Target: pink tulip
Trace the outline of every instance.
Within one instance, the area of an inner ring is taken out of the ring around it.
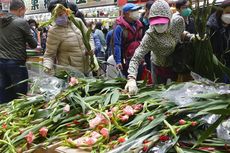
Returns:
[[[39,130],[39,133],[42,137],[46,137],[48,132],[48,128],[44,127],[43,127]]]
[[[101,123],[105,124],[108,123],[108,122],[102,114],[97,114],[95,118],[89,121],[90,128],[94,128]]]
[[[73,142],[75,142],[77,147],[85,144],[86,140],[86,138],[85,137],[81,137],[77,139]]]
[[[69,84],[70,86],[74,86],[74,85],[78,84],[78,80],[74,77],[71,77],[70,80]]]
[[[141,104],[135,104],[137,105],[133,105],[132,107],[136,113],[137,112],[138,112],[142,110],[143,109],[143,105]]]
[[[105,113],[110,117],[108,118],[112,118],[113,114],[112,111],[110,111],[106,110]]]
[[[126,115],[130,116],[134,115],[134,110],[131,106],[127,106],[123,109],[123,113]]]
[[[85,144],[86,142],[86,144],[91,146],[92,145],[96,143],[97,141],[97,139],[93,137],[89,137],[91,138],[86,138]]]
[[[64,112],[68,113],[70,110],[70,106],[71,105],[67,104],[66,105],[63,109]]]
[[[118,109],[118,107],[113,107],[111,110],[113,113],[117,111]]]
[[[26,139],[28,144],[31,144],[35,138],[34,134],[31,132],[29,132],[29,134],[25,136],[25,140]]]
[[[108,137],[109,136],[109,132],[107,128],[102,128],[100,131],[100,132],[104,137]]]
[[[128,120],[129,118],[129,116],[127,115],[123,115],[119,116],[120,120],[124,122]]]
[[[97,132],[93,131],[91,134],[91,138],[92,137],[97,139],[102,135]]]
[[[7,129],[7,124],[5,123],[3,123],[2,126],[3,129]]]

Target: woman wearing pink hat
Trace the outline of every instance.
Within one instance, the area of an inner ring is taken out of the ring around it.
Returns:
[[[135,51],[135,53],[130,62],[128,73],[129,73],[128,77],[128,81],[126,85],[125,89],[129,91],[130,94],[136,94],[138,90],[136,83],[136,79],[138,66],[141,61],[147,52],[151,52],[151,58],[153,65],[153,75],[155,80],[155,84],[166,83],[168,79],[175,80],[176,76],[172,70],[172,59],[170,55],[174,52],[176,44],[181,40],[181,37],[185,29],[185,25],[183,17],[177,15],[173,15],[167,2],[163,0],[156,0],[153,4],[150,10],[149,19],[150,27],[141,42],[141,44]]]

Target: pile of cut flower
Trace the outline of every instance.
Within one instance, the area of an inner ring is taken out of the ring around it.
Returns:
[[[54,98],[48,101],[44,95],[39,95],[32,97],[24,97],[13,101],[7,104],[1,105],[0,112],[1,114],[0,119],[0,152],[8,152],[12,153],[21,152],[47,146],[55,142],[63,142],[63,144],[72,147],[91,148],[92,152],[96,152],[101,153],[110,151],[111,153],[122,152],[198,152],[229,152],[229,145],[230,136],[226,133],[228,125],[229,105],[230,98],[229,94],[230,90],[228,86],[207,81],[196,81],[165,86],[146,87],[144,83],[139,83],[140,90],[138,95],[131,97],[123,90],[126,81],[122,79],[109,80],[97,79],[81,79],[71,78],[69,86]]]

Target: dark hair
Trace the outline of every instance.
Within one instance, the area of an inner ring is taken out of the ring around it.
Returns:
[[[18,10],[20,8],[25,7],[25,3],[21,0],[11,0],[10,3],[10,10]]]
[[[51,0],[48,5],[48,11],[50,12],[54,11],[53,10],[56,6],[56,4],[61,4],[67,8],[67,0]]]
[[[187,0],[178,0],[174,3],[176,4],[176,9],[179,9],[189,1]]]
[[[67,7],[71,9],[71,12],[72,10],[74,15],[78,12],[78,8],[76,4],[72,2],[68,2],[67,5]]]
[[[77,17],[81,19],[85,25],[87,25],[84,15],[81,11],[77,11],[77,14],[76,12],[75,17]]]
[[[101,22],[97,22],[95,28],[101,30],[102,30],[102,23]]]
[[[34,23],[37,24],[35,20],[33,19],[29,19],[28,22],[28,24]]]

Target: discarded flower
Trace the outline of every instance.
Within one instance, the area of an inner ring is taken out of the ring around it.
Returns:
[[[192,121],[191,124],[191,126],[196,126],[197,124],[197,122],[196,121]]]
[[[179,120],[179,125],[183,125],[186,124],[186,121],[182,119]]]
[[[106,128],[102,128],[100,131],[100,132],[104,137],[108,137],[109,135],[109,130]]]
[[[2,126],[3,129],[7,129],[7,124],[5,123],[3,123]]]
[[[96,138],[96,139],[100,137],[102,135],[98,133],[99,132],[94,131],[91,133],[91,137]]]
[[[134,110],[131,106],[127,106],[123,109],[123,113],[126,115],[130,116],[134,115]]]
[[[159,140],[164,142],[169,140],[170,139],[169,136],[163,135],[162,134],[159,138]]]
[[[71,105],[67,104],[66,105],[63,109],[64,112],[68,113],[70,110],[70,106]]]
[[[102,114],[97,114],[95,118],[89,121],[90,128],[94,128],[101,123],[106,124],[108,122]]]
[[[74,86],[74,85],[78,84],[78,80],[74,77],[71,77],[70,80],[69,84],[70,86]]]
[[[148,146],[146,145],[144,145],[142,149],[144,151],[142,152],[147,152],[148,150]]]
[[[124,137],[119,137],[118,140],[119,143],[122,143],[126,141]]]
[[[25,138],[28,144],[30,144],[34,141],[35,137],[33,133],[32,132],[28,132],[30,133],[26,135]]]
[[[147,120],[151,121],[154,120],[154,116],[149,116],[148,115]]]
[[[133,105],[132,107],[136,113],[137,112],[138,112],[142,110],[143,106],[142,104],[135,104],[137,105]]]
[[[76,120],[75,120],[72,122],[76,125],[80,124],[81,123]]]
[[[39,133],[42,137],[46,137],[48,132],[48,128],[44,127],[43,127],[39,130]]]
[[[91,146],[92,145],[96,143],[97,141],[97,139],[93,137],[89,137],[91,138],[86,138],[85,144],[86,142],[86,144]]]
[[[128,120],[129,118],[129,116],[127,115],[121,115],[120,114],[119,119],[124,122]]]

